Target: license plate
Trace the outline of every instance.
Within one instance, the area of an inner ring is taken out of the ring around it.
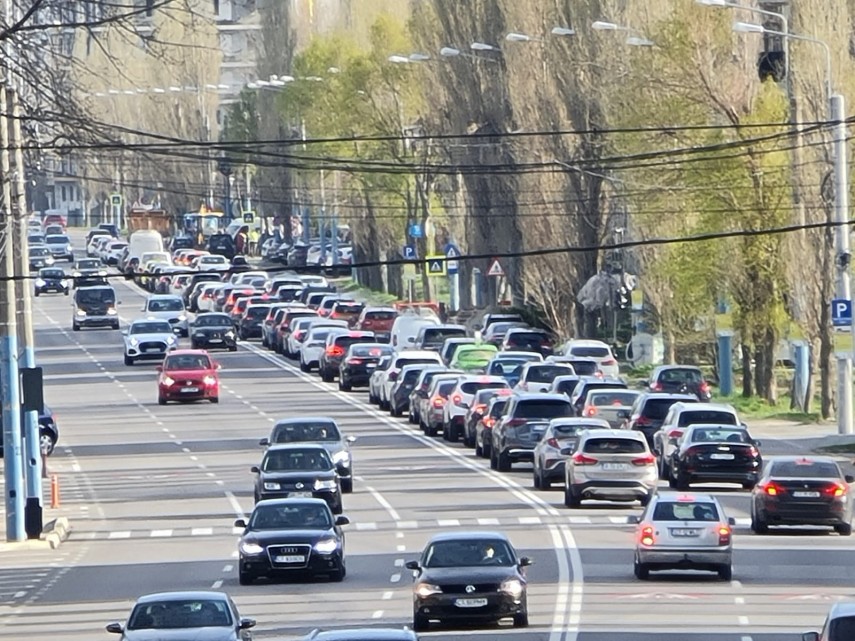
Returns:
[[[714,453],[709,456],[713,460],[734,460],[735,455],[730,453]]]
[[[184,393],[195,393],[199,391],[199,387],[186,387],[181,390]]]
[[[275,556],[274,561],[278,563],[305,563],[306,557],[301,555],[285,555],[283,556]]]
[[[621,471],[627,469],[627,464],[623,463],[603,463],[601,468],[605,471]]]
[[[695,537],[699,535],[699,530],[695,529],[672,529],[671,532],[673,536],[678,537]]]
[[[455,602],[455,606],[463,608],[472,608],[483,607],[488,604],[488,599],[484,598],[458,598]]]
[[[217,338],[211,338],[210,340],[209,338],[209,343],[222,343],[223,341],[223,339]]]
[[[374,369],[376,368],[376,364],[366,364],[366,369]]]
[[[792,495],[796,498],[818,498],[820,495],[820,493],[816,491],[794,491]]]
[[[300,491],[302,492],[289,492],[288,495],[289,498],[310,498],[313,496],[312,492],[304,492]]]

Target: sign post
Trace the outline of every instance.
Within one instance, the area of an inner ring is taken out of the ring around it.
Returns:
[[[113,193],[110,197],[110,201],[112,210],[112,222],[116,224],[120,229],[123,227],[121,217],[121,211],[123,203],[123,198],[121,194],[117,193]]]
[[[451,312],[457,312],[460,307],[459,261],[457,259],[461,254],[459,248],[452,243],[448,243],[445,248],[446,268],[449,280],[449,307]]]

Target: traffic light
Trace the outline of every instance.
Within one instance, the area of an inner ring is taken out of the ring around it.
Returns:
[[[630,295],[630,291],[626,287],[622,286],[616,291],[615,301],[615,305],[617,309],[624,310],[628,308],[631,304]]]

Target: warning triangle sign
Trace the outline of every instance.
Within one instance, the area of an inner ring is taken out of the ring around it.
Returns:
[[[490,276],[499,277],[504,276],[504,272],[502,267],[498,259],[494,259],[489,268],[487,275]]]
[[[435,256],[433,257],[428,257],[426,261],[427,265],[427,271],[429,275],[445,275],[446,271],[445,256]]]

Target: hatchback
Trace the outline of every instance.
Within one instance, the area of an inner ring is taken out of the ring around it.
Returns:
[[[511,396],[503,418],[492,430],[491,468],[501,471],[509,471],[514,462],[532,461],[534,449],[546,430],[550,419],[572,417],[572,408],[566,396],[541,393],[515,394]]]
[[[219,381],[218,372],[220,365],[214,362],[205,350],[175,350],[165,358],[162,365],[158,367],[158,404],[163,405],[170,401],[183,401],[208,400],[212,403],[219,403]]]
[[[606,421],[596,418],[584,418],[573,417],[552,419],[534,451],[533,470],[533,484],[536,489],[547,489],[555,482],[563,482],[565,474],[565,459],[572,454],[578,440],[580,432],[589,429],[609,429],[610,425]]]
[[[601,341],[595,340],[569,340],[564,347],[564,355],[580,358],[595,360],[604,376],[617,378],[620,374],[619,365],[616,358],[613,354],[609,345]]]
[[[650,391],[695,395],[700,402],[708,402],[712,396],[711,389],[700,368],[692,366],[676,365],[664,365],[656,368],[651,375],[648,384]]]

